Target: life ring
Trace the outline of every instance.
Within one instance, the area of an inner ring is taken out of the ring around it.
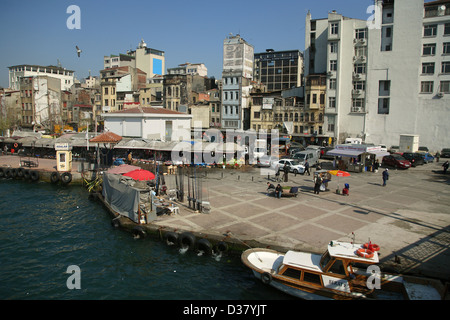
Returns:
[[[142,238],[146,237],[146,234],[147,236],[145,229],[140,226],[135,226],[132,231],[134,237],[138,238]]]
[[[18,144],[16,143],[14,143],[14,148],[17,148],[18,146]]]
[[[171,232],[169,232],[165,233],[163,238],[167,246],[168,244],[169,246],[178,244],[179,238],[179,237],[178,233],[169,231]]]
[[[53,183],[57,183],[59,181],[60,177],[58,172],[52,172],[50,176],[50,181]]]
[[[381,247],[376,244],[366,243],[362,246],[366,249],[368,249],[372,251],[379,251]]]
[[[201,251],[208,255],[211,255],[212,253],[212,246],[210,242],[206,239],[204,238],[197,240],[197,245],[196,247],[197,251]]]
[[[357,250],[357,255],[364,258],[369,259],[373,258],[374,254],[373,252],[367,249],[366,249],[361,248]]]
[[[272,275],[270,273],[266,272],[264,272],[261,276],[261,281],[265,284],[267,285],[271,283],[272,279]]]
[[[38,181],[40,177],[39,172],[34,170],[30,171],[30,177],[32,181]]]
[[[228,246],[227,243],[223,241],[220,241],[216,243],[213,249],[214,252],[217,253],[222,253],[227,251],[228,250]]]
[[[18,168],[17,171],[17,178],[24,178],[25,173],[25,169],[23,168]]]
[[[193,250],[195,247],[196,239],[194,235],[192,233],[188,232],[184,232],[179,236],[179,240],[178,242],[180,247],[182,248],[186,248],[186,246],[189,250]]]
[[[67,184],[69,184],[72,180],[72,174],[69,172],[64,172],[61,176],[60,178],[62,183]]]
[[[25,169],[24,172],[24,177],[25,179],[29,179],[30,177],[30,171]]]

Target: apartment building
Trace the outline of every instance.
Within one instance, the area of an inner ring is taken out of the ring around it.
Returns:
[[[23,64],[9,67],[9,88],[15,90],[20,90],[20,86],[21,78],[25,77],[42,76],[46,76],[54,78],[59,79],[61,83],[61,90],[65,90],[69,91],[74,83],[74,71],[70,70],[57,66],[47,66],[31,65]]]
[[[222,97],[221,120],[223,129],[235,129],[246,130],[250,129],[250,111],[249,107],[251,83],[253,76],[254,47],[248,43],[238,35],[231,35],[223,41],[223,62],[222,85]]]
[[[347,18],[333,11],[329,13],[326,19],[313,20],[309,12],[306,18],[305,45],[305,75],[323,73],[327,74],[326,101],[324,113],[324,132],[336,143],[341,143],[348,137],[357,137],[374,144],[399,145],[399,134],[416,134],[420,136],[420,143],[435,151],[449,144],[447,133],[450,128],[447,120],[450,110],[448,88],[450,77],[449,39],[447,40],[450,30],[450,1],[434,1],[425,3],[421,0],[375,0],[376,12],[374,21],[369,21]]]
[[[188,74],[192,75],[197,74],[204,77],[207,77],[207,72],[208,74],[207,67],[202,63],[194,63],[194,64],[187,62],[188,63],[181,64],[177,67],[173,68],[168,68],[167,71],[168,74]]]
[[[286,90],[292,88],[302,86],[303,60],[303,54],[298,50],[276,51],[272,49],[267,49],[266,52],[254,54],[254,61],[253,80],[264,84],[269,92],[274,91]]]

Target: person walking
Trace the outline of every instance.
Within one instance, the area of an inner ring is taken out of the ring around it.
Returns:
[[[387,168],[383,171],[382,176],[383,182],[383,186],[386,186],[386,183],[389,178],[389,173]]]
[[[308,173],[306,174],[310,175],[310,169],[309,164],[307,159],[305,162],[305,174]]]
[[[440,154],[438,150],[435,155],[436,161],[437,162],[439,162]]]
[[[449,167],[449,161],[446,161],[442,166],[444,169],[444,173],[445,175]]]

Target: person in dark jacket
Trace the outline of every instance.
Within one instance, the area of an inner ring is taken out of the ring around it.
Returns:
[[[386,183],[389,178],[389,173],[387,168],[383,171],[382,176],[383,182],[383,186],[386,186]]]
[[[279,183],[275,189],[275,193],[277,198],[281,199],[282,189],[282,187]]]

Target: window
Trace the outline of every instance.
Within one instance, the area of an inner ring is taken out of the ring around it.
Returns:
[[[321,105],[325,104],[325,94],[320,94],[320,103]]]
[[[104,90],[104,94],[107,95],[108,95],[108,87],[105,87]]]
[[[381,80],[383,81],[379,81],[379,96],[389,96],[390,94],[390,80],[384,80],[386,81]]]
[[[431,62],[429,63],[422,63],[422,74],[434,74],[435,64]]]
[[[423,47],[423,55],[435,55],[436,51],[436,44],[424,44]]]
[[[338,51],[338,46],[337,42],[331,42],[330,45],[330,53],[337,53]]]
[[[335,273],[338,274],[345,275],[345,270],[344,265],[342,261],[343,260],[335,260],[335,261],[331,267],[330,266],[329,272]]]
[[[359,74],[365,74],[366,72],[366,65],[364,64],[355,64],[354,67],[354,73]]]
[[[334,35],[338,35],[339,33],[339,23],[332,23],[331,26],[331,34]]]
[[[260,119],[260,112],[254,112],[254,118],[256,119]]]
[[[442,62],[442,67],[441,72],[445,74],[450,73],[450,61],[446,61],[448,62]]]
[[[433,93],[433,88],[434,82],[432,81],[422,81],[421,84],[421,93]]]
[[[359,99],[353,99],[352,102],[352,107],[351,112],[357,112],[355,113],[363,112],[364,110],[364,99],[357,98]]]
[[[330,71],[337,71],[337,60],[330,60]]]
[[[442,93],[450,93],[450,81],[441,81],[440,84],[440,90],[438,90]]]
[[[306,272],[304,272],[303,281],[317,284],[321,284],[320,276],[317,274]]]
[[[450,42],[446,42],[448,43],[444,43],[443,46],[443,54],[450,54]]]
[[[450,35],[450,23],[446,23],[444,27],[444,35]]]
[[[390,99],[388,98],[379,98],[378,105],[378,114],[389,114],[389,109]]]
[[[425,26],[424,27],[424,37],[432,37],[436,36],[437,32],[437,25],[427,25]]]
[[[283,275],[284,276],[292,278],[299,280],[300,280],[301,272],[302,271],[290,268],[287,268]]]
[[[355,38],[358,39],[366,39],[367,37],[367,29],[356,29],[355,32]]]
[[[354,81],[353,84],[353,89],[356,90],[365,90],[365,81]]]
[[[317,103],[317,94],[313,94],[312,97],[313,95],[312,103],[315,104]]]
[[[331,108],[336,108],[336,98],[334,97],[329,97],[329,103],[328,107]]]
[[[329,85],[329,89],[334,90],[336,90],[336,79],[330,79]]]

